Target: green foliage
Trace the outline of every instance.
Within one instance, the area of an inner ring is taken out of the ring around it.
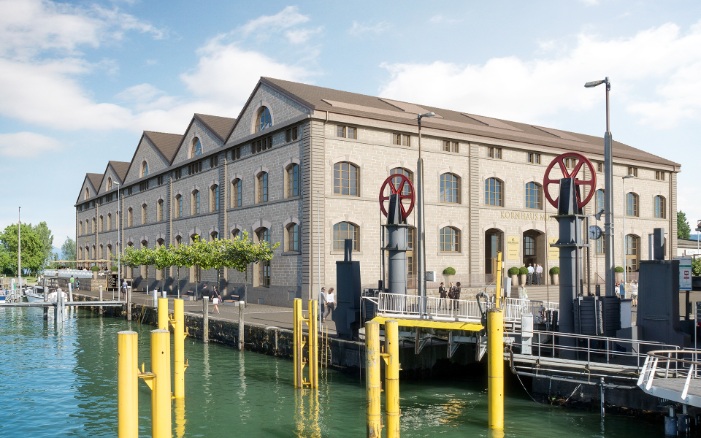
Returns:
[[[701,276],[701,258],[694,258],[692,261],[692,275],[695,276]]]
[[[560,271],[558,266],[554,266],[549,269],[550,276],[551,275],[559,275]]]
[[[98,272],[100,270],[99,266],[95,265],[91,267],[91,271],[94,272]]]
[[[527,275],[528,273],[528,268],[524,266],[519,268],[519,274],[522,275]]]
[[[507,270],[509,276],[519,275],[520,270],[519,267],[514,266],[514,267],[509,268],[508,271]]]
[[[689,239],[691,230],[690,226],[686,217],[685,213],[681,211],[677,211],[677,237],[681,239]]]
[[[621,266],[615,266],[614,271],[614,272],[618,273],[622,273],[624,272],[624,268]]]
[[[28,270],[35,275],[38,271],[42,269],[49,260],[51,255],[51,248],[47,249],[45,240],[46,235],[40,235],[31,224],[21,224],[21,265],[24,270]],[[0,268],[5,275],[17,275],[18,232],[17,224],[13,224],[6,227],[0,235]],[[43,222],[43,227],[38,227],[41,233],[45,233],[48,229]]]
[[[448,266],[450,267],[446,267],[443,271],[443,274],[446,275],[455,275],[456,271],[455,268]]]
[[[76,253],[76,242],[68,236],[65,241],[61,247],[61,259],[66,260],[77,260]],[[66,265],[71,268],[75,268],[77,263],[71,262]]]

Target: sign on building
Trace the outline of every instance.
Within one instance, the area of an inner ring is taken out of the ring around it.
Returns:
[[[692,259],[684,257],[679,259],[679,289],[681,290],[688,291],[692,290]]]

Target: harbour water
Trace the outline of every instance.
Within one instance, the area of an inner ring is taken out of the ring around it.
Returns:
[[[0,308],[0,437],[113,437],[117,435],[117,383],[116,356],[117,332],[131,329],[139,333],[139,357],[149,371],[149,333],[152,327],[110,318],[102,318],[86,311],[70,314],[61,330],[54,329],[52,317],[44,321],[41,308]],[[189,367],[186,372],[186,399],[183,407],[174,405],[173,436],[200,437],[365,437],[365,384],[360,377],[322,369],[319,392],[297,391],[292,387],[292,362],[249,352],[241,353],[230,348],[188,339],[185,346]],[[487,437],[486,379],[457,376],[447,381],[401,382],[402,437]],[[520,387],[513,387],[507,397],[505,432],[506,437],[663,437],[663,423],[643,421],[629,416],[609,415],[602,422],[597,411],[576,411],[534,403]],[[140,436],[150,436],[150,392],[144,383],[140,383]]]

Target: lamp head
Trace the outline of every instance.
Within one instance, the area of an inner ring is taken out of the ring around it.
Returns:
[[[427,112],[422,114],[418,114],[418,116],[417,117],[419,121],[423,118],[426,117],[433,117],[437,115],[435,113],[431,111],[432,112]]]
[[[602,209],[597,213],[596,212],[595,217],[597,221],[601,220],[601,216],[604,214],[605,210],[603,209]]]

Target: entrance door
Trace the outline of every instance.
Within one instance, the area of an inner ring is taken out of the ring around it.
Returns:
[[[490,283],[494,282],[494,274],[496,270],[497,254],[500,250],[503,254],[504,249],[503,246],[503,232],[498,229],[490,229],[485,232],[485,282]]]

